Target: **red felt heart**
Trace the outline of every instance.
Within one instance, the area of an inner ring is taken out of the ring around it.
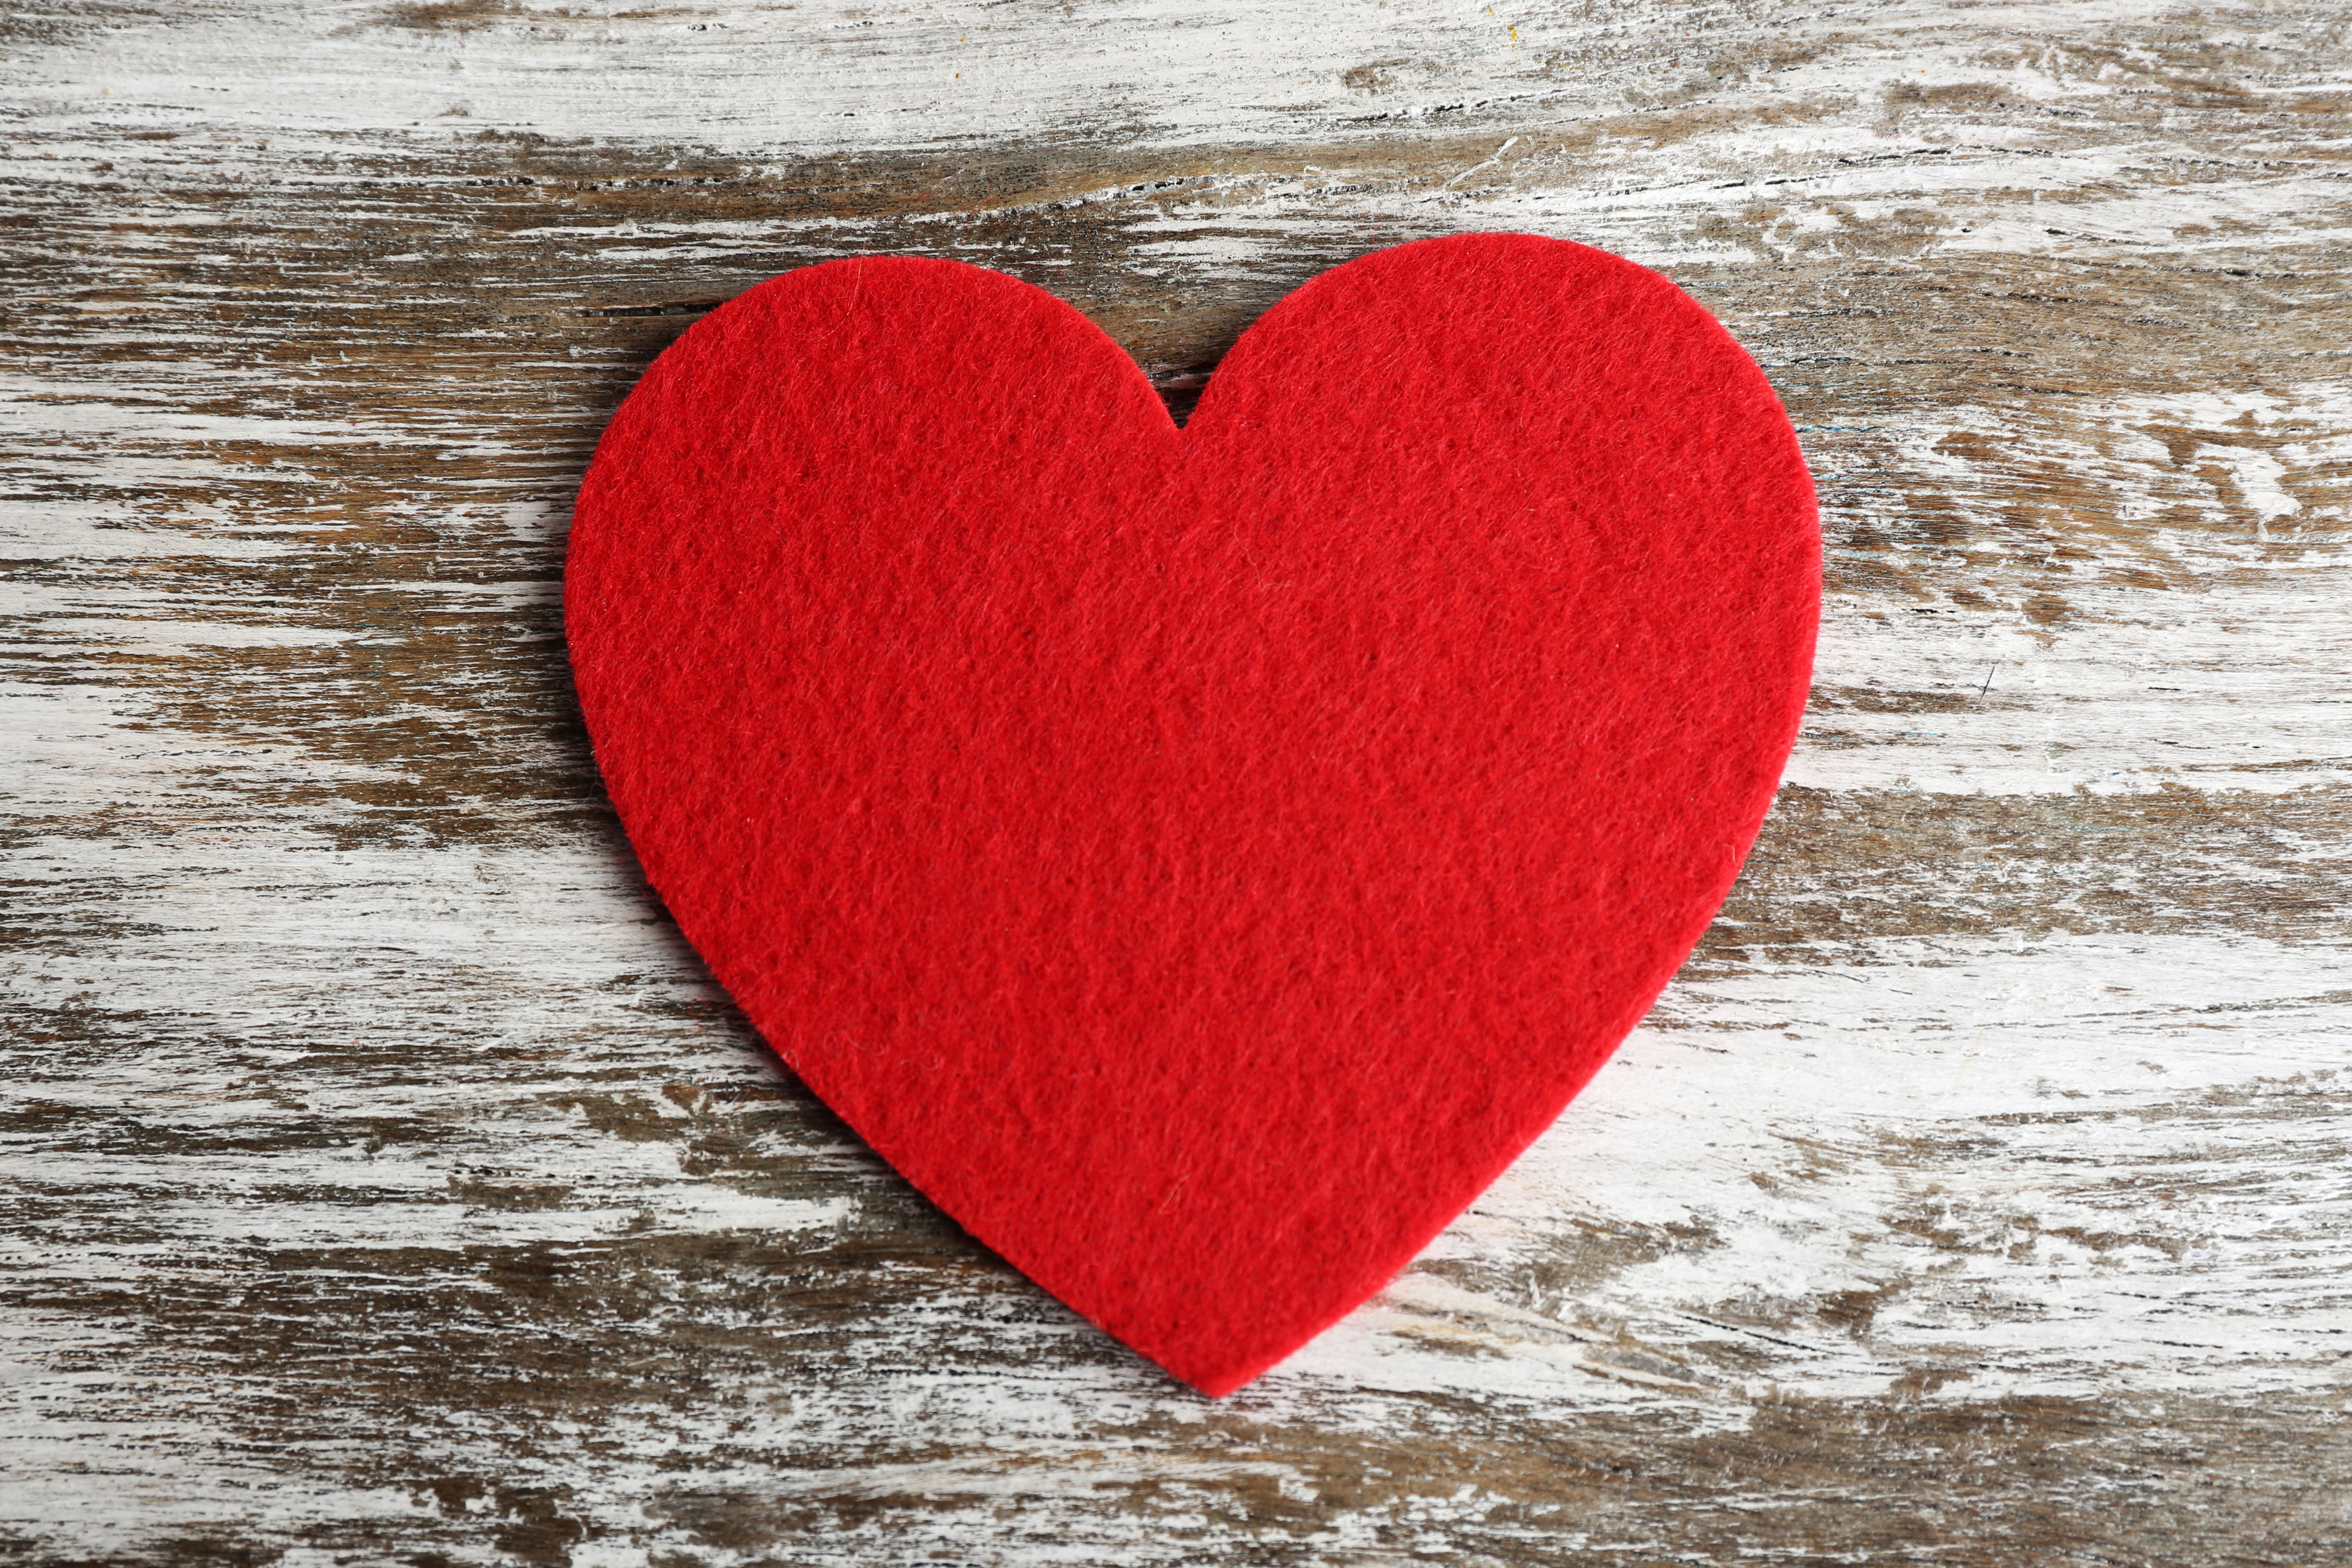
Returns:
[[[1801,717],[1819,605],[1819,528],[1799,444],[1764,376],[1709,314],[1658,275],[1591,248],[1534,237],[1475,235],[1380,251],[1315,279],[1243,336],[1180,431],[1133,361],[1073,309],[1030,285],[959,262],[891,258],[835,261],[769,280],[712,313],[656,361],[606,431],[580,497],[566,578],[570,649],[600,765],[648,876],[719,979],[792,1068],[918,1188],[1040,1284],[1172,1373],[1213,1394],[1244,1384],[1384,1284],[1555,1118],[1645,1010],[1711,919],[1760,824]]]

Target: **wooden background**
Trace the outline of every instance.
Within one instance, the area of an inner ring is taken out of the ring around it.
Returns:
[[[2352,1556],[2352,968],[2342,889],[2352,858],[2352,19],[2336,0],[2206,3],[1010,0],[954,4],[23,0],[0,17],[0,420],[5,420],[5,1059],[0,1059],[0,1555],[20,1563],[984,1564],[2338,1563]],[[1032,279],[1087,309],[1181,401],[1249,320],[1318,269],[1409,237],[1502,227],[1588,240],[1664,270],[1721,315],[1778,383],[1818,469],[1830,549],[1826,633],[1811,719],[1774,817],[1724,917],[1647,1024],[1548,1138],[1391,1290],[1259,1385],[1212,1405],[1111,1344],[945,1224],[777,1070],[647,900],[598,789],[565,676],[557,599],[567,504],[600,426],[648,358],[709,305],[789,267],[866,251],[950,254]]]

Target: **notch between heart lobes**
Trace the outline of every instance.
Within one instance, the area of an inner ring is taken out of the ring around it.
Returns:
[[[1763,374],[1705,310],[1660,276],[1598,250],[1536,237],[1479,234],[1378,251],[1310,280],[1240,339],[1180,432],[1134,361],[1071,307],[1017,279],[956,262],[896,257],[831,262],[772,279],[711,313],[656,362],[610,424],[582,489],[566,567],[566,633],[598,763],[647,876],[718,979],[792,1068],[920,1191],[1038,1283],[1170,1372],[1213,1394],[1248,1382],[1382,1286],[1549,1125],[1645,1012],[1714,916],[1763,819],[1803,710],[1820,600],[1820,529],[1798,440]]]

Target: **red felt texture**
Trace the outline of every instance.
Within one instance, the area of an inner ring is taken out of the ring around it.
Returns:
[[[886,1159],[982,1242],[1137,1351],[1212,1395],[1244,1384],[1385,1284],[1548,1126],[1638,1021],[1709,922],[1762,822],[1801,716],[1820,602],[1820,540],[1811,486],[1790,426],[1761,372],[1704,310],[1661,277],[1601,251],[1535,237],[1487,235],[1425,241],[1372,254],[1314,279],[1245,333],[1180,431],[1133,361],[1073,309],[1024,282],[950,260],[838,260],[772,279],[713,312],[658,359],[610,424],[582,490],[567,564],[566,628],[596,756],[647,876],[716,975],[785,1061]]]

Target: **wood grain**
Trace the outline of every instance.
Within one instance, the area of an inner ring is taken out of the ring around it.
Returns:
[[[24,1563],[2335,1563],[2352,1540],[2352,1151],[2344,1130],[2352,978],[2341,891],[2352,851],[2352,222],[2347,18],[2329,4],[1799,5],[666,6],[51,0],[0,17],[6,854],[0,1240],[0,1550]],[[1643,1030],[1548,1138],[1387,1294],[1252,1390],[1210,1405],[1139,1365],[942,1222],[772,1065],[646,897],[594,780],[563,668],[557,597],[566,504],[601,425],[644,363],[701,310],[777,270],[839,254],[919,250],[995,265],[1072,299],[1138,355],[1180,406],[1248,321],[1316,270],[1402,238],[1489,227],[1585,239],[1663,268],[1717,311],[1775,377],[1817,466],[1831,544],[1827,631],[1811,718],[1774,818],[1723,919]]]

